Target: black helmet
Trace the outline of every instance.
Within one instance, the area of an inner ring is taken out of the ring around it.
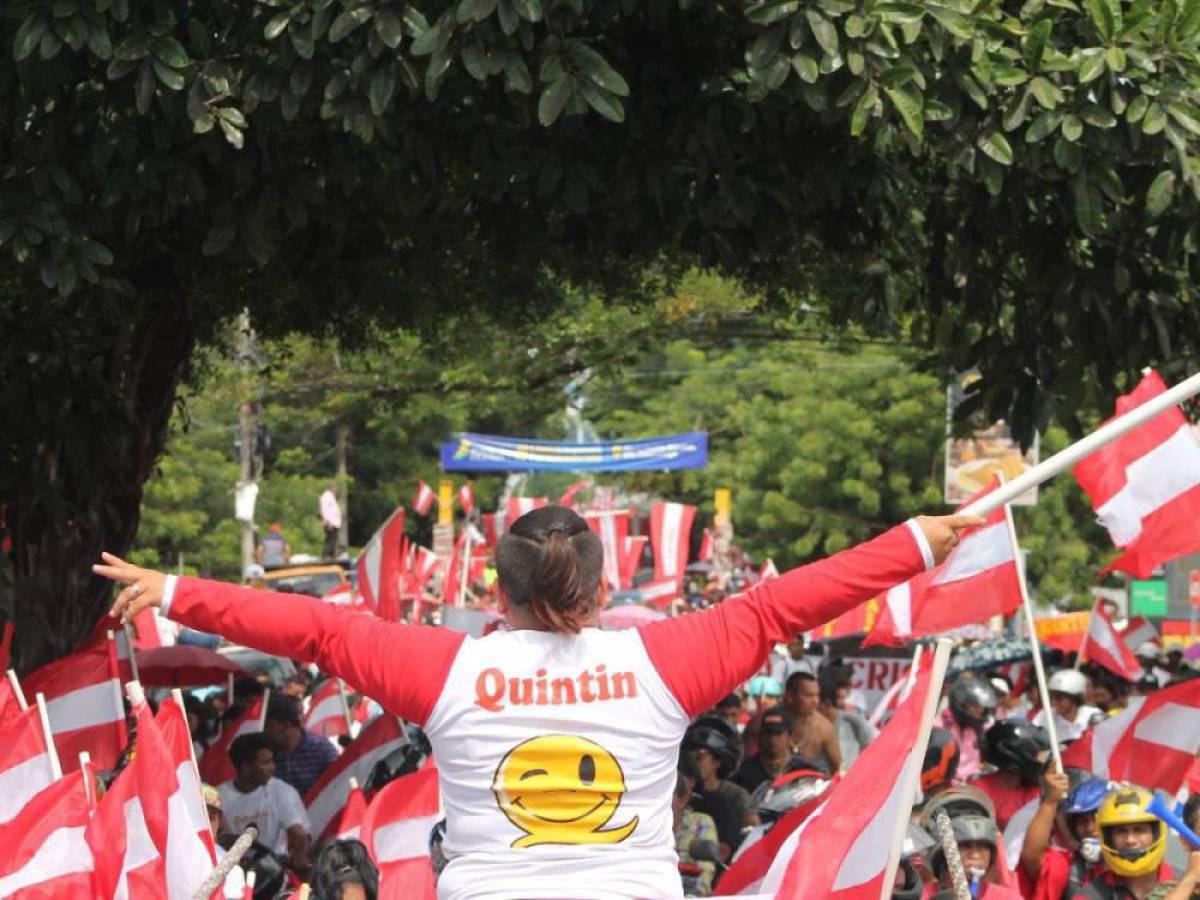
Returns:
[[[956,774],[960,756],[958,744],[951,731],[935,726],[931,731],[920,778],[920,787],[923,793],[927,793],[933,787],[953,781]]]
[[[960,844],[970,842],[984,842],[990,844],[994,863],[996,857],[997,839],[997,827],[994,820],[985,816],[971,815],[963,815],[949,819],[955,842]],[[929,868],[940,881],[946,862],[944,847],[939,840],[929,852]]]
[[[1044,769],[1044,761],[1040,757],[1050,749],[1049,742],[1044,730],[1022,719],[1009,719],[997,721],[985,732],[982,751],[982,759],[1000,770],[1018,774],[1026,783],[1038,784]]]
[[[685,733],[681,749],[686,752],[701,748],[709,750],[719,761],[718,777],[723,780],[732,776],[737,770],[741,760],[742,748],[740,737],[735,727],[724,717],[713,715],[703,715],[690,725]]]
[[[949,707],[954,718],[960,727],[982,727],[996,706],[996,698],[993,689],[975,674],[967,672],[959,676],[949,688]],[[984,713],[982,718],[968,714],[967,706],[978,703],[982,708]]]
[[[919,873],[909,857],[901,857],[892,893],[892,900],[920,900],[924,890],[924,883]]]
[[[830,783],[825,773],[808,768],[799,768],[786,772],[775,779],[762,782],[751,795],[751,806],[757,810],[761,822],[765,824],[772,823],[805,802],[823,793]]]

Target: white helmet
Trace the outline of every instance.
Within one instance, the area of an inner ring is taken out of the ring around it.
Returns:
[[[1156,662],[1160,657],[1160,648],[1154,641],[1146,641],[1139,645],[1135,652],[1135,656],[1139,659],[1155,660]]]
[[[1048,683],[1048,691],[1055,692],[1081,697],[1085,694],[1087,686],[1087,679],[1082,673],[1073,669],[1063,669],[1053,673],[1050,677]]]

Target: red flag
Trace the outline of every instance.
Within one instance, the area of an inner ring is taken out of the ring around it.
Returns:
[[[262,731],[266,707],[270,694],[269,689],[233,722],[226,723],[218,740],[206,750],[198,768],[203,782],[215,786],[235,777],[236,771],[229,757],[229,747],[238,736]]]
[[[419,588],[423,588],[429,581],[442,563],[441,559],[428,548],[421,546],[415,548],[415,557],[413,569],[416,583]]]
[[[456,539],[445,576],[442,583],[442,602],[451,606],[457,605],[462,588],[463,555],[466,550],[466,542],[469,531],[465,530]]]
[[[474,509],[474,501],[473,488],[470,482],[465,482],[459,489],[457,493],[458,501],[464,515],[469,517]]]
[[[35,670],[23,682],[27,698],[41,693],[45,696],[49,720],[63,771],[74,771],[79,768],[78,756],[83,751],[89,752],[97,769],[111,769],[117,765],[127,739],[125,710],[121,695],[117,649],[117,637],[113,635],[98,643],[85,642],[85,648]]]
[[[315,840],[323,840],[334,834],[350,793],[349,780],[352,776],[365,785],[376,763],[408,744],[408,739],[402,727],[394,716],[384,715],[377,718],[361,732],[340,757],[331,764],[304,797]]]
[[[165,699],[154,718],[154,723],[167,756],[162,763],[173,768],[175,788],[167,800],[168,822],[165,843],[159,850],[164,859],[168,899],[173,900],[191,900],[196,890],[210,874],[216,863],[215,846],[195,764],[192,757],[191,737],[185,710],[173,696]]]
[[[648,536],[632,536],[626,538],[622,552],[620,572],[620,588],[629,589],[632,585],[633,578],[640,567],[649,538]]]
[[[10,720],[18,715],[27,707],[14,671],[10,669],[6,673],[7,677],[0,680],[0,727]]]
[[[1103,609],[1103,601],[1098,600],[1093,606],[1087,632],[1081,650],[1088,661],[1102,666],[1127,681],[1136,682],[1141,678],[1143,671],[1140,663],[1132,650],[1120,636]]]
[[[826,794],[827,800],[791,837],[780,853],[781,858],[794,845],[802,846],[802,851],[791,853],[776,896],[780,900],[819,897],[840,900],[879,900],[886,880],[890,849],[899,824],[909,821],[912,799],[905,790],[914,788],[923,760],[928,735],[922,731],[925,702],[930,690],[940,691],[940,685],[933,685],[933,654],[924,654],[910,694],[876,738],[866,748],[835,788]],[[773,868],[762,887],[771,887]]]
[[[413,510],[420,516],[427,516],[435,500],[435,494],[428,484],[420,479],[416,494],[412,503]]]
[[[688,559],[691,527],[696,513],[696,507],[683,504],[657,501],[651,506],[651,543],[654,556],[655,575],[656,581],[671,577],[682,578]]]
[[[394,621],[399,617],[399,583],[403,565],[401,554],[401,546],[405,517],[404,508],[398,508],[373,535],[361,554],[357,563],[358,579],[358,588],[369,608],[382,618]]]
[[[833,780],[816,796],[803,802],[777,821],[763,837],[740,855],[722,876],[714,892],[714,896],[729,896],[754,893],[765,877],[786,841],[825,800],[830,788],[840,780],[841,775],[834,775]]]
[[[546,496],[532,498],[524,497],[510,497],[506,503],[505,516],[506,530],[520,517],[533,510],[547,506],[549,501]]]
[[[1139,578],[1146,578],[1163,562],[1200,550],[1200,442],[1179,408],[1174,406],[1079,462],[1073,472],[1090,499],[1099,519],[1123,553],[1103,570],[1102,574],[1114,570],[1125,571]],[[1167,390],[1159,374],[1150,371],[1130,394],[1119,397],[1115,406],[1118,418]]]
[[[134,644],[135,649],[152,649],[162,646],[162,642],[158,628],[158,619],[157,610],[152,607],[146,607],[133,618],[132,625],[133,633],[135,637]]]
[[[373,798],[362,823],[362,841],[379,869],[380,879],[379,900],[432,900],[436,897],[435,880],[429,855],[429,834],[442,817],[437,768],[428,764],[420,770],[390,782]]]
[[[713,529],[705,528],[703,531],[703,537],[697,557],[698,561],[707,562],[712,559],[715,551],[715,537]]]
[[[630,514],[628,510],[614,510],[599,512],[588,512],[584,516],[590,528],[600,538],[603,549],[603,570],[610,589],[617,590],[622,587],[621,570],[621,562],[630,522]]]
[[[499,511],[496,513],[486,513],[482,515],[486,546],[490,548],[496,546],[499,538],[503,533],[504,519],[504,511]]]
[[[92,897],[93,856],[84,836],[92,812],[86,779],[91,773],[74,773],[58,780],[31,798],[16,817],[0,827],[0,896],[17,900],[50,900]]]
[[[985,525],[961,531],[959,543],[941,564],[890,590],[873,628],[864,641],[864,646],[879,644],[901,644],[912,638],[938,633],[968,624],[983,622],[994,616],[1012,614],[1021,604],[1021,591],[1015,551],[1016,541],[1007,507],[1002,507],[987,515]],[[994,483],[972,499],[976,499],[999,486]]]
[[[339,678],[331,677],[326,680],[312,696],[309,710],[304,721],[304,728],[311,732],[327,737],[349,734],[348,720],[348,708],[342,683]]]
[[[579,491],[590,486],[591,482],[585,479],[575,482],[568,486],[559,499],[557,505],[569,508],[574,508],[575,502],[575,498]]]
[[[670,606],[671,602],[681,595],[681,579],[677,577],[668,577],[640,585],[638,589],[641,595],[642,602],[659,609],[665,610]]]
[[[365,794],[355,778],[349,778],[350,791],[346,803],[339,817],[336,832],[336,838],[340,840],[360,840],[362,823],[367,809]]]
[[[0,825],[12,821],[33,797],[50,786],[56,779],[55,765],[50,753],[37,706],[18,712],[0,726]]]
[[[1118,781],[1130,781],[1152,790],[1161,790],[1172,796],[1177,792],[1200,749],[1200,680],[1190,680],[1163,689],[1148,696],[1133,698],[1125,710],[1088,730],[1082,738],[1070,744],[1063,752],[1063,765],[1088,769],[1097,777]]]
[[[1119,631],[1123,642],[1129,649],[1135,652],[1143,643],[1150,642],[1161,644],[1161,638],[1156,628],[1144,616],[1135,616],[1128,620],[1125,627]]]

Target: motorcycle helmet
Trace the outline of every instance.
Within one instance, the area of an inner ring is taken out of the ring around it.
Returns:
[[[723,781],[732,776],[737,770],[741,762],[742,748],[740,737],[735,727],[725,718],[714,715],[703,715],[690,725],[685,733],[681,750],[688,752],[699,749],[707,749],[719,762],[717,777]]]
[[[951,819],[961,816],[979,816],[995,820],[994,804],[990,797],[978,788],[968,785],[961,785],[949,788],[928,801],[923,807],[921,815],[921,825],[937,840],[936,830],[934,824],[936,814],[939,809],[944,809]]]
[[[1097,818],[1101,834],[1101,852],[1107,866],[1114,875],[1121,877],[1135,877],[1156,871],[1163,860],[1166,849],[1166,829],[1162,821],[1148,810],[1154,795],[1143,788],[1131,785],[1119,785],[1102,802],[1097,812]],[[1153,839],[1147,847],[1139,849],[1118,849],[1114,843],[1113,832],[1117,826],[1135,824],[1148,823],[1153,831]]]
[[[1090,813],[1096,813],[1104,800],[1111,793],[1112,787],[1106,779],[1092,777],[1085,780],[1073,787],[1064,799],[1060,811],[1069,819],[1074,816]]]
[[[1011,718],[997,721],[984,733],[982,759],[1000,770],[1018,774],[1026,783],[1038,784],[1044,768],[1044,756],[1049,750],[1049,742],[1044,730],[1024,720]]]
[[[772,781],[764,781],[751,795],[751,805],[756,809],[763,824],[773,823],[803,803],[821,794],[829,784],[824,773],[806,768],[801,768],[783,774]]]
[[[972,842],[985,842],[991,847],[993,864],[997,855],[997,828],[994,819],[977,815],[961,815],[949,819],[956,844]],[[929,868],[940,881],[943,877],[946,864],[945,851],[939,839],[929,853]]]
[[[895,882],[892,893],[892,900],[920,900],[924,890],[924,883],[916,868],[909,857],[902,857],[900,860]]]
[[[1053,693],[1059,693],[1072,697],[1076,703],[1082,705],[1087,688],[1087,678],[1083,673],[1072,669],[1062,669],[1051,674],[1048,680],[1048,692]]]
[[[953,717],[960,727],[982,727],[996,707],[996,699],[993,688],[973,673],[964,673],[957,678],[949,688],[949,707]],[[982,709],[982,716],[972,715],[968,708],[977,703]]]
[[[945,728],[933,727],[931,732],[923,763],[920,779],[921,792],[926,793],[934,786],[952,781],[955,777],[959,760],[959,747],[951,732]]]
[[[448,861],[443,850],[443,845],[447,830],[447,823],[445,819],[441,819],[432,828],[428,839],[430,860],[435,877],[440,876]]]

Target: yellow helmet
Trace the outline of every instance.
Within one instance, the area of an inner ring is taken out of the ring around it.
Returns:
[[[1143,788],[1128,784],[1120,786],[1107,796],[1098,809],[1097,820],[1101,833],[1101,850],[1106,863],[1113,874],[1122,877],[1134,877],[1157,871],[1164,857],[1166,846],[1166,829],[1162,821],[1148,810],[1153,795]],[[1149,823],[1153,830],[1153,839],[1146,848],[1116,849],[1113,833],[1118,826]]]

